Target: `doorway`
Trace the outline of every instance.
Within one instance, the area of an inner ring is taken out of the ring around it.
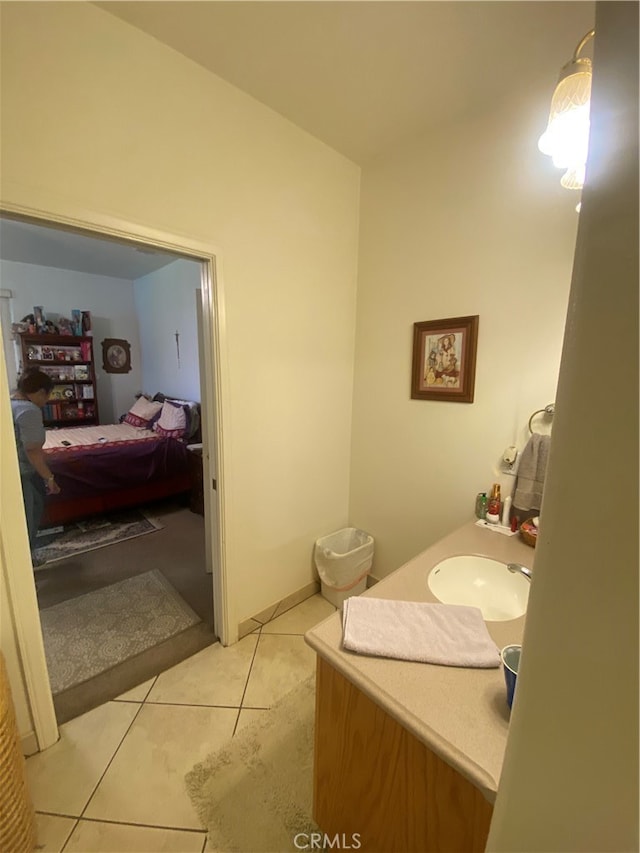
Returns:
[[[140,251],[141,255],[151,253],[159,255],[166,254],[170,261],[182,260],[196,263],[200,267],[199,302],[193,302],[199,338],[196,348],[200,369],[202,422],[201,451],[204,543],[203,552],[209,571],[209,598],[213,600],[213,630],[223,643],[228,642],[228,626],[223,567],[224,561],[219,533],[221,528],[223,475],[218,460],[222,461],[219,421],[223,409],[219,394],[219,361],[215,355],[220,343],[219,312],[215,310],[222,298],[216,291],[216,254],[208,247],[186,243],[166,235],[159,236],[147,230],[144,234],[127,224],[115,232],[111,226],[75,221],[71,224],[56,217],[26,216],[3,210],[2,220],[41,227],[51,235],[53,229],[88,240],[99,241],[103,248],[106,243]],[[17,601],[16,619],[31,625],[31,631],[23,632],[24,646],[30,646],[31,654],[26,655],[26,660],[41,657],[42,638],[35,636],[33,614],[26,613],[26,605],[15,592],[20,580],[9,578],[10,595]],[[48,689],[42,678],[27,678],[31,693],[39,693],[39,704],[47,704],[41,694]],[[45,748],[47,738],[36,731],[40,748]],[[162,512],[171,514],[172,510],[164,506]],[[4,296],[10,282],[4,281]],[[175,345],[181,344],[176,333]]]

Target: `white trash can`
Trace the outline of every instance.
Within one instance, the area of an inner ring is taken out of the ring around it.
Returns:
[[[352,527],[342,529],[317,540],[314,549],[314,560],[321,582],[321,590],[323,597],[339,609],[347,597],[361,594],[366,589],[367,577],[372,566],[374,551],[374,538],[364,531]]]

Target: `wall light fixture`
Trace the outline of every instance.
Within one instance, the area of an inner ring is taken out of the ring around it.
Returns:
[[[595,36],[595,29],[591,29],[581,40],[574,51],[572,59],[562,67],[557,85],[552,98],[549,120],[546,131],[539,139],[538,146],[541,152],[551,156],[554,166],[566,170],[561,180],[562,186],[569,189],[581,189],[584,184],[586,162],[588,150],[590,101],[592,72],[592,61],[588,58],[579,56],[585,45]]]

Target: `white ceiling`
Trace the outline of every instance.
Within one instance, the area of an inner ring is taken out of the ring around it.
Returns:
[[[362,166],[404,140],[481,111],[518,91],[536,88],[551,95],[560,67],[569,59],[580,38],[594,25],[595,3],[515,0],[445,0],[438,2],[427,0],[353,0],[349,2],[246,0],[156,2],[100,2],[95,4],[142,30],[240,88]]]
[[[179,0],[131,2],[123,1],[94,4],[146,32],[241,89],[357,163],[365,165],[403,141],[485,110],[520,90],[536,89],[551,94],[561,65],[569,59],[579,39],[594,25],[595,3],[578,1],[496,0],[337,0],[330,2],[311,0]],[[55,229],[4,219],[0,220],[0,258],[134,280],[176,260],[171,255]]]
[[[51,227],[46,227],[12,219],[0,218],[0,255],[1,259],[123,279],[134,280],[157,270],[177,260],[177,256],[147,248],[142,249],[129,244],[84,235],[70,231]]]

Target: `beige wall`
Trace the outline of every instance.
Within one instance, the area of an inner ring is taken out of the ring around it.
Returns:
[[[89,3],[8,3],[2,7],[2,201],[67,215],[72,211],[87,211],[219,246],[225,294],[229,403],[225,416],[228,572],[236,623],[311,581],[313,540],[347,522],[356,284],[359,168],[268,109],[160,43]],[[23,532],[2,529],[0,546]],[[7,483],[6,500],[19,501],[19,490]]]
[[[21,666],[15,626],[10,606],[6,574],[7,568],[7,562],[4,554],[0,549],[0,648],[5,658],[10,681],[18,729],[26,751],[33,752],[37,749],[31,749],[29,745],[36,742],[33,723],[29,708],[25,682]]]
[[[638,173],[638,5],[633,3],[601,2],[597,7],[590,155],[579,230],[548,475],[524,639],[522,661],[504,765],[488,847],[492,851],[580,851],[638,851]],[[607,338],[614,342],[615,362],[603,356]]]
[[[33,722],[26,691],[26,683],[19,650],[19,639],[12,606],[10,587],[14,593],[32,566],[19,562],[14,549],[15,538],[27,540],[26,523],[21,501],[15,501],[15,495],[20,486],[18,467],[13,438],[13,427],[9,402],[9,389],[4,365],[0,372],[0,567],[0,648],[6,660],[18,728],[25,750],[33,753],[37,748]],[[9,571],[15,572],[17,584],[10,584]],[[35,597],[35,586],[24,594]],[[0,347],[0,352],[4,352],[4,347]],[[8,538],[10,532],[15,535]]]
[[[536,142],[548,118],[548,88],[542,85],[536,93],[524,93],[518,101],[501,105],[481,119],[449,127],[416,141],[363,173],[362,186],[350,519],[377,537],[373,574],[382,577],[473,515],[475,493],[489,489],[495,478],[511,489],[514,478],[497,477],[501,455],[507,445],[525,446],[529,415],[554,400],[577,224],[576,197],[560,187],[560,174],[537,149]],[[413,322],[478,314],[480,319],[474,404],[410,400],[410,384]],[[545,76],[554,81],[557,69]]]
[[[228,416],[228,564],[239,620],[311,581],[313,540],[347,521],[359,185],[359,168],[284,119],[157,41],[90,4],[3,4],[2,198],[28,205],[72,205],[212,243],[220,247],[225,291],[230,400]]]

